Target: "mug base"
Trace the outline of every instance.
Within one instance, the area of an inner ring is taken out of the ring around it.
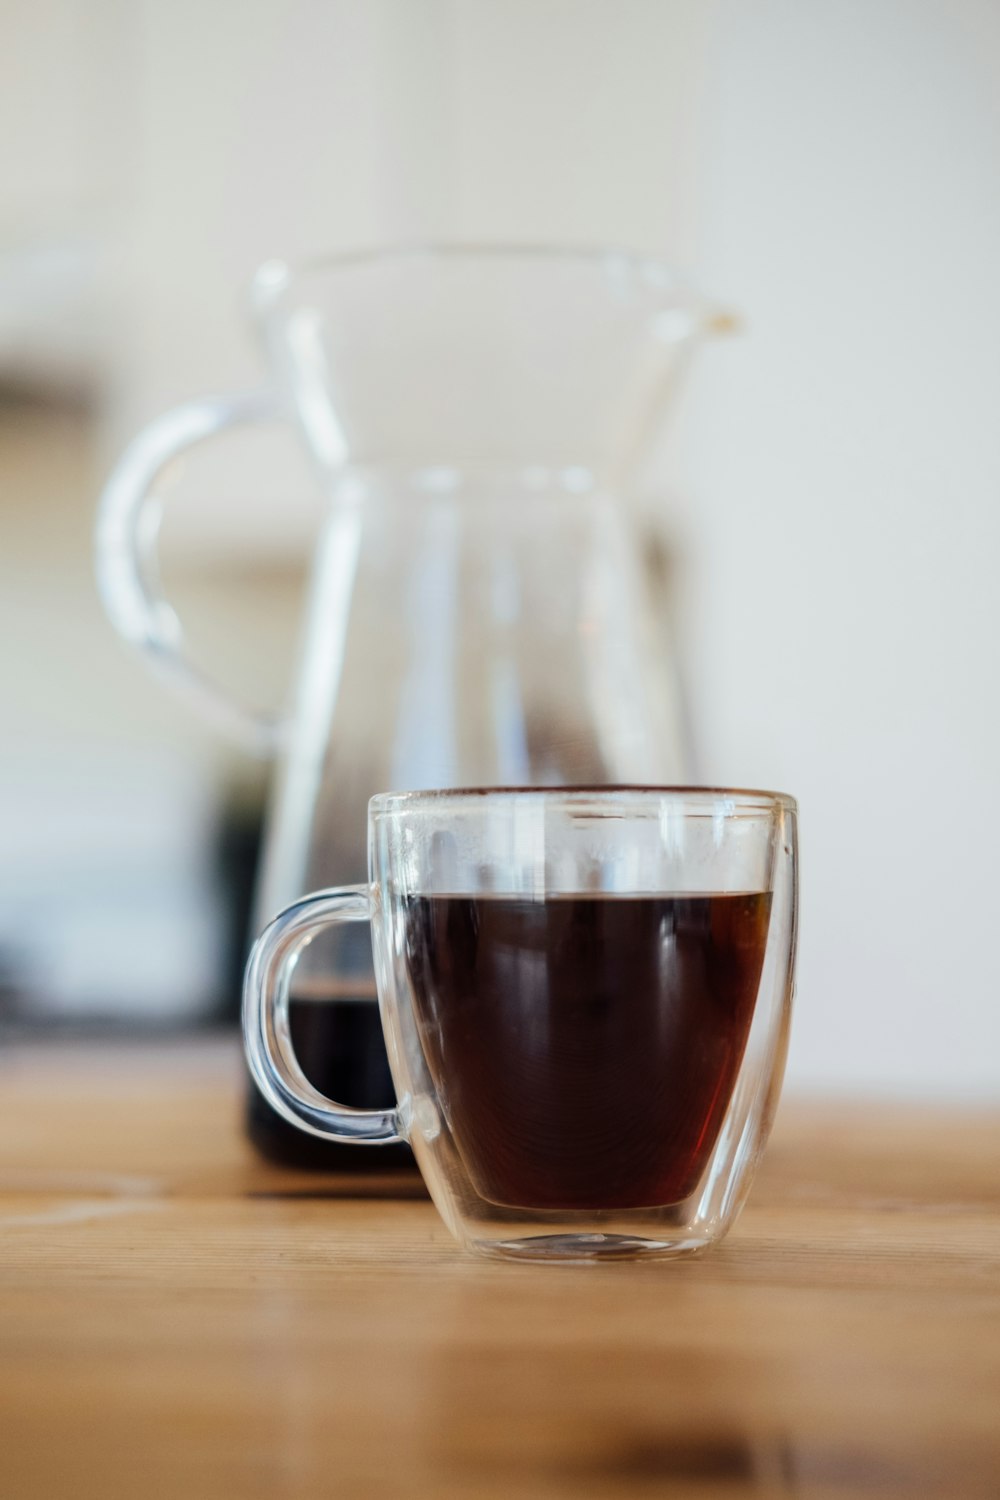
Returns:
[[[557,1261],[578,1263],[605,1260],[631,1260],[690,1256],[705,1250],[711,1242],[707,1239],[695,1236],[676,1240],[611,1233],[539,1233],[516,1238],[469,1241],[470,1248],[490,1258],[508,1260]]]

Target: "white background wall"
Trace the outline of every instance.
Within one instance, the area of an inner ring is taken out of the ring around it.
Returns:
[[[747,313],[747,338],[707,359],[688,414],[682,531],[689,556],[683,614],[708,774],[787,785],[801,797],[803,817],[802,961],[792,1071],[794,1079],[956,1094],[1000,1092],[1000,966],[997,961],[1000,824],[1000,587],[1000,7],[975,2],[787,5],[783,2],[721,8],[707,67],[698,269]]]
[[[92,346],[113,377],[107,448],[164,404],[200,389],[253,382],[259,375],[236,293],[260,258],[436,235],[624,242],[666,251],[745,318],[744,337],[707,351],[677,418],[660,518],[678,559],[676,607],[704,779],[779,786],[799,794],[804,822],[800,998],[789,1074],[795,1083],[965,1097],[1000,1094],[1000,985],[996,961],[1000,648],[1000,520],[1000,7],[981,0],[331,0],[100,0],[53,4],[5,7],[6,22],[48,9],[50,26],[74,28],[80,46],[62,49],[49,85],[85,74],[59,129],[111,115],[115,170],[100,151],[78,160],[86,222],[103,246],[105,317]],[[187,507],[173,543],[208,561],[238,532],[245,552],[304,551],[316,507],[278,445],[268,461],[231,459],[231,483],[211,504]],[[27,169],[31,143],[0,158],[0,203]],[[69,200],[50,138],[45,146],[54,202]]]

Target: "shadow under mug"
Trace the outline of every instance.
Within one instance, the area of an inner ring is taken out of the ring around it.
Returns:
[[[413,792],[375,796],[369,806],[369,885],[316,892],[286,909],[262,932],[247,963],[243,1036],[253,1077],[276,1111],[308,1132],[349,1143],[410,1142],[440,1215],[460,1242],[487,1255],[552,1259],[670,1255],[700,1250],[722,1237],[739,1212],[769,1131],[783,1074],[793,990],[797,895],[796,803],[785,795],[735,789],[625,788]],[[370,921],[381,1015],[398,1103],[389,1111],[353,1109],[328,1100],[311,1086],[295,1060],[289,1029],[289,982],[298,955],[321,930],[345,921]]]

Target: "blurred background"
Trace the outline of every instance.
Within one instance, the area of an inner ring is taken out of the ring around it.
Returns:
[[[1000,634],[1000,8],[982,0],[298,0],[0,0],[0,619],[0,1024],[8,1034],[213,1026],[233,1014],[268,774],[161,687],[114,636],[96,600],[90,542],[99,487],[124,444],[143,423],[188,395],[259,385],[266,373],[246,315],[245,287],[260,261],[414,240],[616,244],[662,253],[740,316],[742,334],[705,350],[676,408],[645,524],[672,560],[662,586],[684,678],[698,781],[788,789],[800,798],[804,839],[801,959],[789,1084],[802,1088],[968,1099],[1000,1096],[1000,1011],[996,962]],[[254,702],[280,704],[291,673],[306,570],[324,503],[292,433],[274,427],[195,452],[172,488],[160,542],[165,584],[203,660]]]

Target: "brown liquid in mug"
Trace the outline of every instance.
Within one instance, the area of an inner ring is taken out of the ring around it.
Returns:
[[[621,1209],[678,1203],[696,1188],[716,1144],[747,1042],[761,975],[771,907],[770,893],[681,896],[568,895],[535,901],[511,897],[447,895],[409,898],[406,908],[406,942],[422,1045],[456,1146],[478,1193],[498,1205],[548,1210]]]

